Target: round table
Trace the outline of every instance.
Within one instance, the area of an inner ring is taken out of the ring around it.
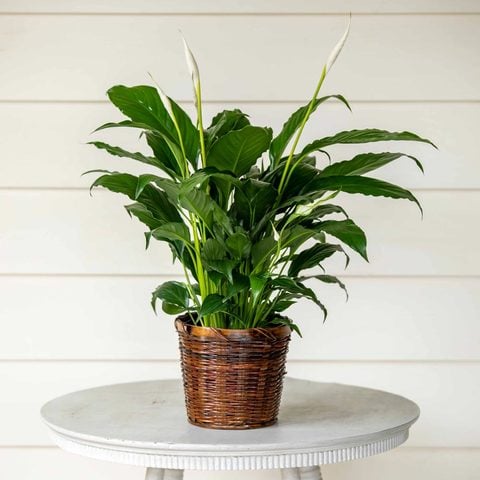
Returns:
[[[211,430],[190,425],[186,419],[182,383],[178,380],[147,381],[99,387],[72,393],[52,400],[43,407],[41,413],[57,445],[70,452],[98,459],[147,467],[146,480],[182,479],[184,469],[205,470],[236,470],[281,469],[283,479],[321,479],[320,465],[357,459],[384,452],[400,445],[408,438],[409,428],[419,416],[419,406],[406,398],[386,392],[354,386],[331,383],[322,383],[286,378],[278,424],[265,428],[250,430]]]

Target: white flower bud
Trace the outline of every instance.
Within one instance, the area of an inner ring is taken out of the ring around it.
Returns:
[[[186,60],[194,85],[194,89],[199,89],[200,77],[198,66],[193,54],[188,45],[185,39],[182,34],[182,37],[184,48]]]
[[[172,107],[172,105],[169,98],[159,86],[157,86],[160,98],[164,106],[171,118],[174,118],[174,113]]]
[[[331,52],[326,64],[325,68],[326,74],[330,70],[344,46],[348,37],[351,23],[351,14],[350,14],[347,27],[342,37]]]

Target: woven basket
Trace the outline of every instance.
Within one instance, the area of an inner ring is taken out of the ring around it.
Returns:
[[[179,336],[182,370],[188,419],[190,423],[203,427],[217,429],[248,429],[268,426],[276,423],[280,404],[286,360],[291,331],[289,327],[283,326],[265,329],[256,329],[234,330],[195,326],[187,323],[185,318],[178,318],[175,323]]]

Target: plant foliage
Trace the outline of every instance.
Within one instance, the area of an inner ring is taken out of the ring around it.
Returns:
[[[370,195],[410,200],[420,206],[414,195],[404,188],[364,175],[403,157],[408,157],[422,170],[422,164],[415,158],[400,152],[362,153],[350,159],[327,163],[329,147],[339,144],[358,144],[389,141],[432,142],[409,132],[393,132],[377,129],[353,130],[318,139],[300,148],[299,141],[305,124],[322,103],[331,98],[351,108],[343,95],[317,96],[327,72],[325,67],[311,101],[294,112],[275,136],[271,128],[251,125],[248,115],[239,110],[225,110],[215,115],[207,128],[203,126],[200,80],[196,64],[187,46],[187,56],[192,74],[198,118],[194,122],[181,107],[159,89],[149,86],[114,86],[108,92],[109,99],[127,118],[119,122],[102,125],[97,130],[120,127],[139,130],[151,151],[149,156],[97,141],[92,145],[115,156],[128,158],[156,168],[159,174],[134,175],[104,170],[92,185],[125,195],[133,202],[126,206],[127,212],[146,226],[147,247],[153,239],[169,244],[174,259],[184,266],[185,282],[165,282],[153,291],[152,307],[160,301],[164,312],[175,315],[188,313],[196,324],[221,328],[248,328],[287,324],[298,331],[298,327],[282,313],[302,297],[314,302],[326,316],[326,309],[307,282],[313,280],[346,288],[342,282],[330,275],[309,272],[334,255],[343,255],[348,265],[348,248],[367,259],[367,239],[362,229],[349,218],[342,207],[331,202],[339,193]]]

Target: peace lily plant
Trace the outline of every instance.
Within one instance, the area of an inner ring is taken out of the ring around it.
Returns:
[[[153,308],[160,299],[164,312],[175,315],[184,314],[191,324],[207,327],[234,329],[265,328],[284,324],[297,331],[299,327],[283,313],[300,298],[311,300],[326,314],[326,309],[312,288],[305,282],[312,280],[345,287],[336,277],[310,269],[321,266],[324,260],[338,253],[349,259],[345,245],[367,260],[366,236],[334,199],[340,193],[371,195],[410,200],[420,206],[414,195],[406,189],[366,175],[402,157],[410,157],[422,171],[422,164],[415,158],[400,152],[361,153],[348,160],[332,161],[328,149],[333,145],[394,141],[432,142],[409,132],[391,132],[379,129],[348,130],[299,146],[305,125],[320,105],[331,98],[351,108],[342,95],[318,96],[323,84],[348,36],[348,27],[322,70],[311,100],[292,114],[275,135],[271,128],[252,125],[248,115],[237,109],[220,111],[205,128],[203,116],[200,75],[196,60],[188,46],[184,44],[187,63],[192,77],[196,110],[195,121],[159,88],[148,86],[115,86],[108,91],[109,100],[128,118],[117,123],[107,123],[96,130],[118,127],[137,129],[152,151],[150,156],[95,141],[93,145],[113,155],[132,159],[157,168],[158,174],[136,175],[103,170],[92,186],[127,195],[132,202],[124,208],[147,227],[146,238],[147,247],[154,240],[166,242],[184,270],[185,282],[168,281],[156,288],[152,297]]]

